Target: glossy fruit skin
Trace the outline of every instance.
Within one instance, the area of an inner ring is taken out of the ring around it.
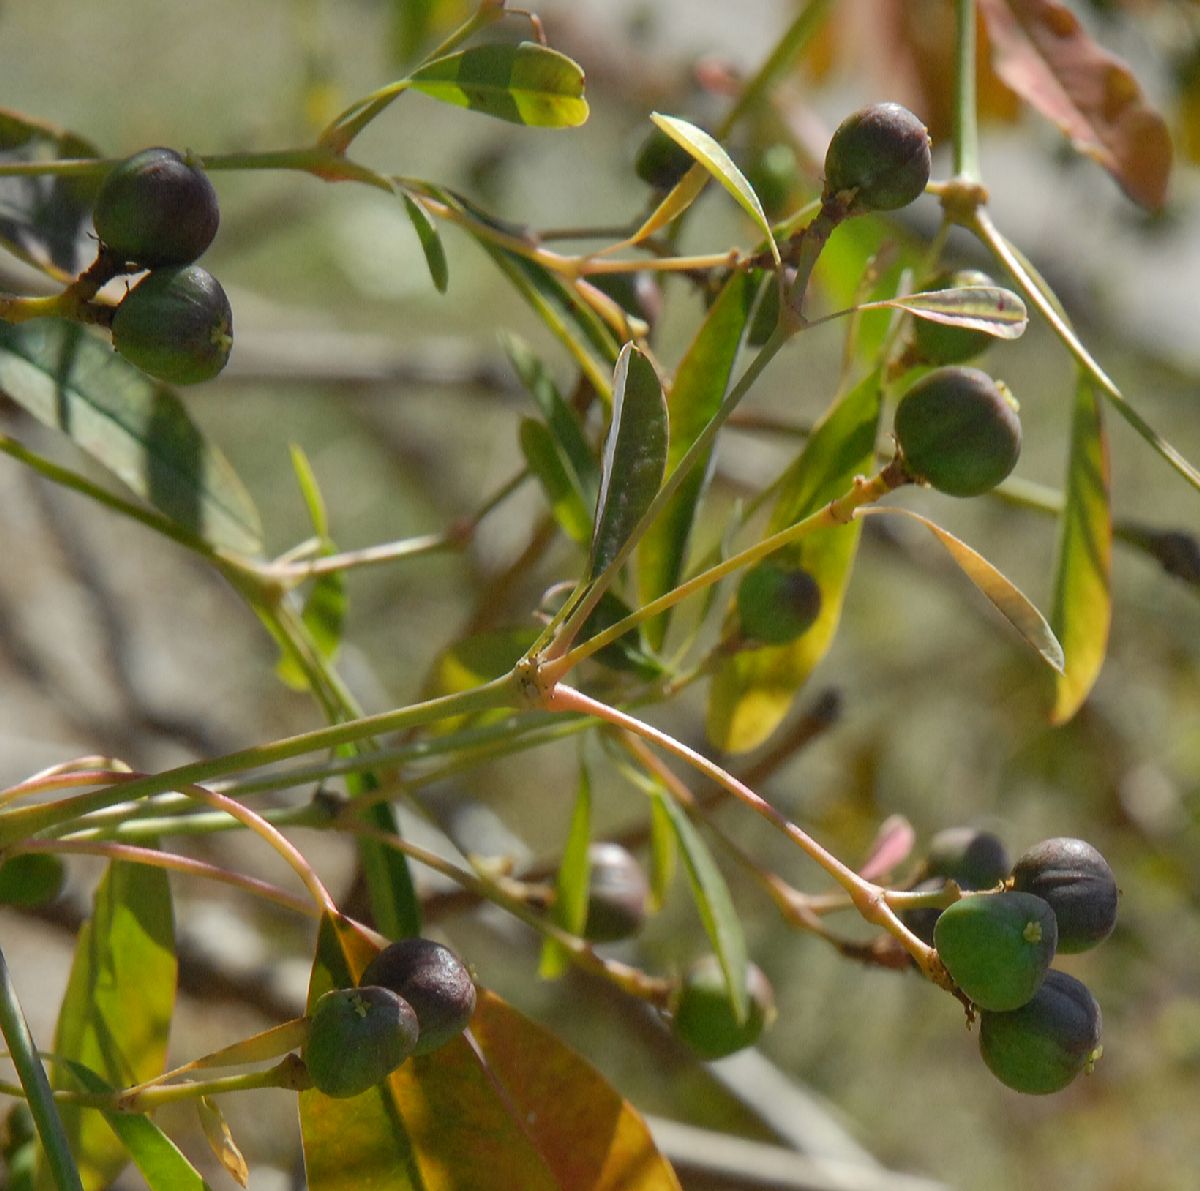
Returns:
[[[766,645],[785,644],[799,637],[815,624],[821,609],[821,591],[815,579],[802,568],[787,568],[770,561],[757,564],[748,570],[739,584],[736,600],[741,634],[750,641]]]
[[[128,261],[149,269],[190,264],[206,250],[216,235],[219,222],[219,207],[216,193],[206,174],[172,149],[158,147],[142,150],[113,169],[97,193],[93,219],[96,232],[104,246]]]
[[[979,1008],[1002,1012],[1018,1008],[1034,997],[1054,957],[1058,931],[1053,911],[1043,900],[1025,892],[974,893],[961,899],[943,911],[934,928],[934,943],[942,963],[964,994]]]
[[[366,986],[355,989],[338,989],[327,992],[318,1000],[311,1018],[308,1038],[301,1053],[315,1087],[325,1095],[335,1098],[347,1098],[359,1095],[379,1083],[413,1053],[417,1044],[419,1029],[416,1013],[408,1003],[391,990],[374,986]]]
[[[232,314],[228,299],[218,281],[198,265],[152,270],[128,292],[115,311],[112,322],[113,346],[122,356],[153,377],[174,384],[198,383],[215,377],[226,365],[232,345]]]
[[[373,959],[362,974],[359,985],[377,985],[392,990],[410,1004],[415,1012],[420,1026],[420,1036],[413,1053],[420,1055],[436,1050],[461,1033],[469,1023],[476,1004],[476,989],[467,968],[450,949],[432,940],[420,938],[408,938],[390,944]]]
[[[911,111],[896,103],[882,103],[868,106],[851,114],[835,130],[826,153],[824,199],[828,203],[844,192],[854,192],[846,213],[895,210],[906,206],[922,194],[929,179],[931,167],[930,140],[927,128]]]
[[[584,936],[594,942],[613,942],[629,938],[637,934],[644,924],[649,893],[649,885],[643,869],[636,859],[625,847],[611,842],[595,842],[588,848],[589,880],[587,915]]]
[[[656,190],[665,192],[671,190],[695,163],[695,159],[671,137],[656,126],[647,135],[640,145],[634,160],[634,170],[638,177]]]
[[[982,331],[942,324],[926,319],[914,318],[911,329],[911,358],[917,363],[941,366],[965,363],[979,356],[995,342],[993,337]],[[977,270],[961,270],[939,274],[924,289],[928,291],[984,286],[993,288],[997,283],[986,274]]]
[[[982,1058],[994,1075],[1012,1089],[1029,1094],[1048,1094],[1061,1090],[1099,1059],[1102,1018],[1099,1006],[1084,984],[1063,972],[1050,971],[1033,999],[1014,1011],[999,1013],[984,1011],[981,1015],[979,1042]]]
[[[1100,852],[1083,840],[1059,837],[1042,841],[1020,857],[1013,869],[1013,888],[1042,897],[1054,911],[1058,927],[1058,951],[1066,953],[1084,952],[1107,938],[1115,926],[1118,903],[1118,888],[1114,874]]]
[[[991,490],[1012,472],[1021,452],[1021,427],[1013,401],[989,375],[976,369],[958,366],[935,369],[913,385],[901,400],[895,412],[894,431],[908,474],[944,493],[961,497],[975,496]]]
[[[766,1026],[773,1020],[775,1011],[773,989],[763,972],[754,964],[749,965],[747,975],[749,1009],[746,1021],[739,1023],[729,1002],[724,976],[717,957],[710,955],[699,959],[686,973],[674,1001],[671,1024],[673,1032],[701,1057],[707,1060],[718,1059],[754,1044]]]
[[[62,891],[66,881],[66,869],[61,857],[48,853],[25,853],[11,857],[0,864],[0,905],[33,906],[49,903],[56,899]]]
[[[983,890],[996,886],[1007,877],[1011,869],[1011,861],[1004,843],[993,833],[969,827],[951,827],[938,832],[931,838],[926,854],[924,870],[927,875],[953,879],[963,890]]]

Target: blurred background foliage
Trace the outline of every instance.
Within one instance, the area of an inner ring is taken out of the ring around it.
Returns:
[[[1195,1187],[1200,1153],[1200,587],[1118,544],[1110,657],[1086,707],[1064,728],[1046,726],[1047,676],[929,542],[874,519],[868,527],[838,638],[777,738],[801,737],[815,706],[819,730],[763,783],[761,792],[848,861],[862,855],[886,815],[906,815],[921,841],[950,824],[989,826],[1017,853],[1047,835],[1081,835],[1105,852],[1122,885],[1121,921],[1109,946],[1062,965],[1093,988],[1105,1012],[1105,1055],[1094,1076],[1049,1099],[1017,1097],[988,1076],[953,1004],[915,977],[862,969],[784,927],[757,890],[728,869],[755,958],[776,986],[780,1018],[760,1050],[832,1111],[881,1162],[959,1187],[1174,1191]],[[269,550],[284,550],[309,534],[286,448],[298,442],[312,459],[341,549],[437,530],[470,513],[520,468],[517,421],[531,410],[497,345],[500,329],[528,337],[569,392],[571,364],[475,245],[449,229],[450,290],[435,293],[404,212],[384,195],[289,173],[216,174],[223,228],[205,262],[229,289],[238,337],[228,372],[186,396],[190,412],[230,456],[263,512]],[[221,582],[169,545],[3,462],[0,483],[0,779],[12,780],[78,753],[112,753],[148,770],[316,726],[317,710],[273,677],[274,646]],[[464,15],[464,0],[213,0],[201,6],[44,0],[0,6],[3,103],[83,134],[115,157],[155,143],[208,153],[299,144],[348,102],[380,85]],[[1192,460],[1200,459],[1196,297],[1200,254],[1200,9],[1182,0],[1073,3],[1101,42],[1126,58],[1171,125],[1179,155],[1165,212],[1147,217],[982,68],[983,168],[996,221],[1052,281],[1084,337],[1138,409]],[[551,42],[585,67],[593,117],[574,133],[516,129],[410,95],[362,136],[355,155],[385,170],[453,185],[502,216],[540,228],[627,224],[648,202],[631,164],[653,108],[711,126],[795,10],[782,0],[719,4],[547,1],[538,8]],[[936,177],[948,176],[952,6],[944,0],[840,0],[822,35],[728,146],[782,214],[814,194],[828,133],[851,108],[886,98],[908,104],[932,127]],[[370,711],[419,698],[438,651],[469,629],[526,623],[548,585],[575,574],[577,553],[559,538],[535,552],[546,510],[528,485],[460,551],[352,574],[343,673]],[[536,981],[537,939],[496,912],[465,907],[431,887],[433,920],[488,984],[580,1047],[644,1111],[766,1139],[792,1138],[747,1103],[747,1077],[712,1078],[639,1009],[575,973],[553,985]],[[180,1061],[269,1019],[302,990],[310,943],[303,930],[206,889],[180,885],[185,998],[172,1042]],[[569,742],[471,770],[426,792],[433,807],[489,849],[545,859],[563,845],[575,782],[576,744]],[[743,411],[760,424],[727,432],[703,543],[715,541],[734,502],[781,469],[834,390],[843,346],[837,325],[801,337],[775,362]],[[1026,431],[1021,478],[1061,486],[1074,378],[1067,356],[1037,320],[1019,343],[992,348],[985,365],[1019,396]],[[991,499],[963,502],[916,492],[905,499],[978,547],[1045,608],[1052,594],[1055,519]],[[1198,498],[1116,419],[1110,419],[1115,515],[1195,535]],[[38,1037],[49,1037],[72,935],[5,912],[0,931]],[[838,232],[819,273],[818,306],[840,307],[879,243],[918,244],[936,227],[937,204],[925,198],[894,222],[861,221]],[[285,1186],[296,1164],[292,1098],[266,1092],[233,1125],[260,1187]],[[650,970],[679,970],[705,945],[681,883],[632,952]],[[637,829],[645,800],[597,750],[592,754],[598,834]],[[746,813],[729,807],[720,822],[763,862],[806,889],[818,879],[795,852]],[[732,204],[710,193],[687,226],[683,247],[716,252],[754,235]],[[661,357],[676,362],[703,312],[702,295],[675,279],[666,283]],[[339,896],[354,896],[350,848],[302,838]],[[702,746],[702,690],[653,713],[684,740]],[[244,839],[192,845],[274,878],[275,859]],[[53,920],[70,929],[96,870],[79,864]],[[985,264],[966,241],[950,241],[954,263]],[[5,288],[29,283],[6,261]],[[31,444],[59,449],[21,420]]]

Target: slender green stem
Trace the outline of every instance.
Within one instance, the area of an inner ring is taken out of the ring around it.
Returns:
[[[131,1095],[126,1090],[101,1097],[99,1093],[85,1101],[80,1095],[78,1102],[112,1110],[147,1113],[165,1105],[199,1099],[203,1097],[242,1091],[270,1088],[281,1088],[289,1090],[303,1090],[311,1085],[302,1062],[297,1056],[287,1055],[280,1063],[261,1071],[167,1085],[154,1085]]]
[[[59,1191],[82,1191],[82,1184],[45,1070],[40,1059],[17,995],[2,949],[0,949],[0,1028],[29,1106],[46,1157],[47,1167]]]
[[[954,175],[972,182],[981,181],[979,155],[976,85],[977,35],[976,0],[955,0],[956,27],[953,144]]]

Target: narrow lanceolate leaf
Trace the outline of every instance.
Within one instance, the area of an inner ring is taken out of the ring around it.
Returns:
[[[755,747],[767,738],[785,716],[796,693],[829,648],[836,630],[862,527],[857,523],[823,530],[806,539],[788,558],[816,578],[821,592],[821,612],[810,630],[789,644],[742,651],[722,661],[715,674],[709,700],[707,730],[712,743],[727,752],[741,752]],[[868,472],[873,462],[882,391],[878,369],[841,396],[818,423],[799,457],[784,476],[768,527],[770,533],[786,528],[848,491],[856,475]]]
[[[734,274],[717,298],[679,366],[667,398],[670,434],[666,470],[670,474],[719,408],[726,393],[756,289],[750,274]],[[657,517],[638,547],[638,587],[641,600],[647,603],[677,585],[683,569],[690,532],[709,478],[708,459],[697,464]],[[655,648],[661,647],[669,620],[664,614],[643,627],[648,641]]]
[[[669,224],[690,207],[702,191],[708,180],[708,172],[699,164],[690,168],[663,198],[642,224],[627,241],[614,247],[623,247],[637,245]]]
[[[506,1191],[679,1191],[672,1170],[655,1148],[644,1122],[592,1067],[543,1029],[482,989],[469,1032],[431,1054],[408,1059],[385,1082],[350,1100],[331,1099],[314,1090],[300,1093],[301,1130],[309,1191],[456,1191],[475,1187]],[[345,920],[328,918],[322,923],[309,991],[309,1009],[328,988],[352,985],[376,950]]]
[[[661,486],[668,450],[668,421],[667,408],[657,374],[646,356],[631,344],[626,344],[618,359],[613,378],[612,418],[604,452],[591,552],[590,577],[595,579],[614,561]]]
[[[103,1111],[102,1116],[127,1150],[151,1191],[213,1191],[210,1186],[165,1133],[145,1114],[116,1111]],[[66,1065],[80,1089],[93,1093],[113,1092],[113,1086],[80,1063],[68,1060]]]
[[[541,422],[531,418],[522,419],[519,429],[520,446],[527,465],[542,487],[555,520],[563,531],[576,542],[587,545],[593,529],[591,513],[578,480],[561,452],[550,430]]]
[[[917,317],[950,326],[980,331],[1000,339],[1012,340],[1020,337],[1028,326],[1026,307],[1018,295],[1004,288],[978,286],[917,293],[867,304],[867,308],[888,307],[906,310]]]
[[[253,555],[261,550],[261,532],[257,510],[227,460],[193,423],[175,394],[152,381],[78,324],[48,319],[15,326],[0,323],[0,390],[47,426],[58,429],[154,507],[213,546]]]
[[[1007,85],[1065,133],[1078,151],[1094,159],[1112,174],[1130,199],[1151,210],[1159,210],[1164,204],[1172,157],[1171,138],[1163,118],[1149,106],[1129,66],[1094,41],[1071,10],[1055,0],[980,0],[993,50],[995,71]]]
[[[201,1097],[197,1106],[200,1125],[210,1148],[220,1164],[241,1187],[247,1188],[249,1180],[249,1169],[246,1161],[235,1141],[227,1121],[217,1102],[209,1097]]]
[[[556,881],[556,894],[551,913],[552,919],[567,932],[577,936],[583,934],[588,915],[589,871],[588,851],[591,832],[591,784],[588,768],[581,763],[576,799]],[[569,961],[564,949],[555,940],[547,938],[543,945],[538,974],[544,979],[557,979],[568,969]]]
[[[91,210],[104,173],[99,172],[65,176],[0,176],[0,244],[28,263],[63,282],[73,278],[95,258],[96,242],[87,235],[91,228]],[[72,133],[12,111],[0,109],[0,164],[99,157],[99,152],[91,143]]]
[[[650,805],[650,907],[654,912],[662,908],[675,873],[678,851],[676,836],[665,804],[667,800],[661,792],[652,792]]]
[[[675,834],[688,876],[694,901],[710,942],[721,966],[734,1010],[739,1021],[744,1021],[749,1008],[747,985],[748,958],[740,918],[723,877],[707,845],[682,808],[670,798],[662,798],[661,806]]]
[[[1013,626],[1033,649],[1054,669],[1060,673],[1064,670],[1063,649],[1050,626],[1035,605],[1001,572],[972,548],[945,529],[917,513],[899,506],[872,506],[858,510],[858,516],[887,514],[906,516],[925,526],[943,546],[963,572]]]
[[[653,112],[650,120],[704,166],[738,202],[762,232],[776,263],[780,261],[770,225],[757,195],[748,181],[720,144],[705,131],[682,119]]]
[[[518,45],[494,44],[479,46],[435,60],[420,68],[411,78],[411,85],[431,97],[517,124],[550,128],[575,127],[585,122],[589,112],[587,100],[583,97],[584,75],[578,64],[563,54],[536,43],[525,42]]]
[[[1051,718],[1054,723],[1064,723],[1078,710],[1098,676],[1104,660],[1111,617],[1110,570],[1113,532],[1109,495],[1109,471],[1107,441],[1096,393],[1086,377],[1080,374],[1076,391],[1069,466],[1065,488],[1066,502],[1061,524],[1058,565],[1051,622],[1065,653],[1065,672],[1055,676],[1055,695]]]
[[[406,211],[419,240],[431,278],[437,290],[444,293],[448,285],[448,267],[444,249],[438,229],[432,218],[419,199],[405,192],[400,192]]]
[[[67,987],[60,1007],[54,1049],[59,1057],[81,1064],[112,1087],[125,1088],[152,1078],[163,1072],[175,993],[176,967],[172,906],[167,874],[159,868],[112,861],[94,895],[93,915],[80,931]],[[126,1146],[100,1114],[62,1103],[61,1112],[86,1191],[107,1187],[129,1160]],[[76,1088],[76,1080],[66,1062],[55,1065],[54,1088]],[[48,1188],[47,1171],[42,1170],[38,1188]]]

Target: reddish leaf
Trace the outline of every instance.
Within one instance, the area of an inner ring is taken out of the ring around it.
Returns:
[[[1030,104],[1062,129],[1079,151],[1093,158],[1111,173],[1131,199],[1152,211],[1162,208],[1173,155],[1170,137],[1163,119],[1145,101],[1140,86],[1125,63],[1095,43],[1070,10],[1054,0],[978,0],[988,25],[997,74]]]

